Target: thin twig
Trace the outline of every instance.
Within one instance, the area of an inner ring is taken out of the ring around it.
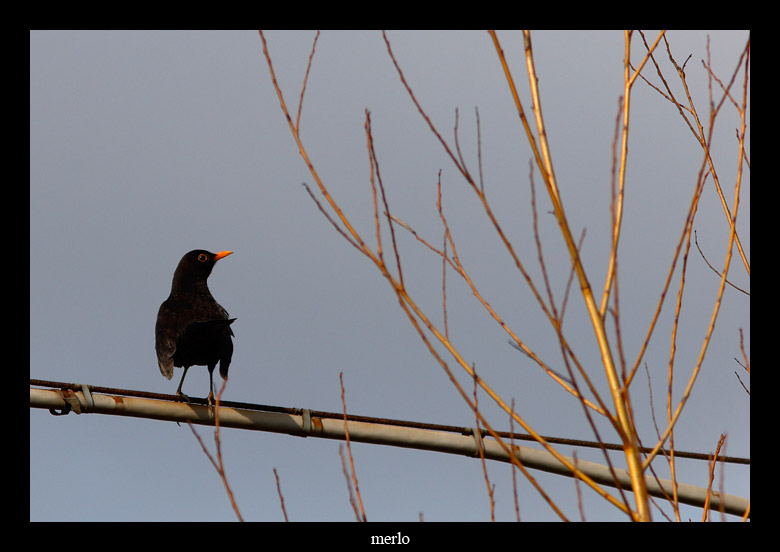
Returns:
[[[281,490],[280,481],[276,468],[274,466],[273,471],[276,481],[277,491],[280,499],[280,503],[285,522],[289,522],[288,516],[286,510],[284,502],[284,498]]]
[[[709,466],[709,473],[706,497],[703,508],[702,521],[707,521],[709,517],[709,508],[712,492],[712,484],[714,480],[714,474],[715,468],[721,447],[724,445],[726,438],[726,434],[721,434],[717,444],[716,449]],[[721,504],[721,513],[723,516],[723,504]]]
[[[739,329],[740,337],[740,350],[741,350],[744,362],[743,367],[748,374],[750,374],[750,363],[747,354],[745,350],[744,341],[744,336],[742,328]],[[740,379],[738,373],[737,375],[738,379],[747,393],[750,394],[750,392],[745,386]]]
[[[300,132],[300,120],[304,96],[309,75],[318,39],[320,35],[320,31],[318,30],[315,36],[312,47],[307,66],[302,86],[301,87],[301,91],[295,126],[296,132]]]
[[[371,161],[371,165],[376,174],[376,179],[378,183],[384,209],[384,213],[387,218],[390,232],[392,247],[395,256],[399,282],[402,288],[404,285],[403,273],[394,228],[391,222],[390,210],[385,190],[379,169],[379,165],[374,146],[374,142],[371,127],[370,111],[366,110],[366,119],[365,128],[367,136],[369,155]],[[384,264],[381,254],[381,243],[379,227],[379,213],[376,200],[376,192],[372,176],[371,180],[374,197],[374,202],[377,237],[378,242],[377,255]]]
[[[216,397],[214,409],[215,431],[214,436],[217,456],[216,460],[208,450],[197,432],[191,422],[187,422],[189,426],[207,457],[219,475],[222,481],[229,498],[232,507],[239,521],[244,521],[237,504],[231,488],[227,480],[222,454],[219,419],[221,397],[228,381],[224,379],[222,385]]]
[[[484,447],[480,445],[478,449],[486,485],[490,507],[490,517],[491,521],[495,522],[495,496],[494,498],[495,485],[491,485],[485,460]],[[478,388],[476,376],[476,368],[474,364],[471,365],[475,375],[474,380],[473,393],[476,422],[476,427],[477,435],[474,436],[482,443],[482,436],[479,419],[478,410]]]
[[[477,148],[478,164],[479,180],[480,186],[479,186],[481,195],[484,196],[485,194],[483,173],[482,158],[481,135],[481,128],[478,108],[475,106],[475,112],[477,132]]]
[[[514,505],[517,523],[521,521],[520,514],[518,494],[516,475],[515,466],[510,463],[510,467],[512,475],[512,482]],[[510,430],[510,446],[513,451],[515,449],[514,440],[514,428],[512,415],[509,416]],[[515,408],[515,399],[512,397],[511,404],[511,408],[513,412]]]
[[[342,470],[347,487],[350,504],[356,517],[356,520],[360,522],[365,520],[361,519],[360,513],[355,498],[353,484],[347,466],[347,461],[344,455],[344,447],[340,444],[338,450],[342,466]]]
[[[359,506],[360,512],[358,519],[360,521],[366,522],[367,520],[363,504],[355,469],[349,436],[346,405],[345,400],[345,391],[343,383],[343,373],[339,372],[339,378],[341,389],[341,398],[344,415],[344,424],[345,438],[348,455],[352,481],[354,485],[355,492]],[[358,513],[356,509],[356,516]]]
[[[560,326],[562,319],[558,314],[544,259],[542,244],[538,227],[538,212],[536,202],[536,194],[534,178],[533,162],[529,159],[529,179],[531,194],[530,198],[532,214],[533,227],[534,237],[536,245],[539,264],[542,272],[543,281],[548,295],[549,307],[556,321]]]
[[[447,309],[446,280],[446,271],[448,258],[447,255],[448,233],[448,229],[445,228],[443,235],[443,239],[441,255],[442,259],[442,300],[443,322],[444,334],[447,339],[449,339],[449,331]],[[437,206],[439,211],[442,211],[441,173],[441,168],[438,173],[437,192]],[[404,225],[409,229],[414,233],[408,225]]]
[[[580,513],[580,519],[582,522],[586,522],[585,510],[584,509],[582,497],[582,489],[579,480],[576,476],[573,478],[575,487],[575,493],[577,497],[577,502],[578,510]],[[578,462],[578,457],[575,449],[572,453],[572,458],[573,456],[575,467]]]
[[[712,266],[710,262],[707,259],[698,243],[697,234],[696,230],[694,230],[694,242],[702,258],[707,265],[719,278],[721,275],[716,268]],[[735,289],[749,296],[750,293],[734,284],[727,279],[726,278],[726,283]]]

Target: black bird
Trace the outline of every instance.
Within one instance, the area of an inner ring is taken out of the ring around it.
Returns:
[[[213,372],[218,361],[222,378],[227,379],[233,352],[232,331],[230,326],[236,319],[230,319],[226,310],[215,301],[207,286],[207,280],[216,262],[232,253],[232,251],[223,251],[215,254],[204,250],[193,250],[183,256],[174,273],[171,292],[167,300],[161,304],[157,317],[155,332],[158,363],[162,375],[171,380],[174,366],[185,368],[176,393],[183,400],[190,401],[182,392],[182,385],[189,367],[195,365],[204,365],[208,367],[210,379],[209,405],[213,399]]]

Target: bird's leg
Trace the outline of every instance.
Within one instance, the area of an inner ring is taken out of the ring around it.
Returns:
[[[210,392],[208,398],[208,403],[210,408],[214,407],[213,406],[214,393],[213,392],[213,371],[209,370],[210,384]]]
[[[188,396],[182,393],[181,389],[189,367],[185,365],[183,374],[176,392],[177,398],[178,396],[180,400],[182,400],[186,402],[190,402],[190,400]]]

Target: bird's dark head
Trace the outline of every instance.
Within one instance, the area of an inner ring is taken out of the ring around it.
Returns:
[[[205,250],[193,250],[184,255],[180,261],[174,274],[173,283],[173,289],[205,283],[215,264],[219,260],[233,253],[232,251],[222,251],[217,253],[213,253]]]

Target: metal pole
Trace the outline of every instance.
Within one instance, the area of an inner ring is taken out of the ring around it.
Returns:
[[[49,390],[30,388],[30,406],[36,408],[69,410],[74,404],[80,413],[93,413],[191,423],[202,425],[214,425],[214,411],[207,406],[150,399],[65,390]],[[366,422],[348,421],[350,441],[434,451],[479,458],[479,448],[474,436]],[[272,432],[339,440],[345,440],[344,420],[312,416],[306,411],[301,415],[257,411],[226,407],[219,407],[220,427]],[[515,454],[525,467],[571,477],[572,473],[547,451],[515,445]],[[624,489],[631,490],[629,471],[615,468],[613,474],[607,466],[583,460],[576,459],[576,466],[594,480],[604,485],[616,487],[616,479]],[[710,509],[718,512],[722,503],[726,513],[742,516],[749,506],[749,499],[710,491]],[[680,502],[699,507],[704,505],[707,492],[704,488],[678,483],[678,498]],[[501,446],[491,437],[483,437],[482,442],[485,458],[510,463],[510,458]],[[645,476],[649,494],[662,498],[672,495],[672,482]]]

